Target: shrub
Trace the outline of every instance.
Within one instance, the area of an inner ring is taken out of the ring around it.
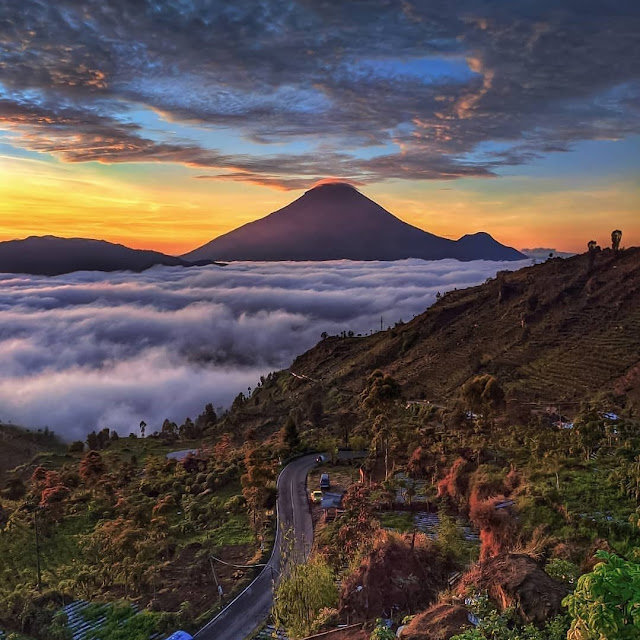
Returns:
[[[335,607],[338,595],[333,573],[327,564],[319,558],[306,564],[294,566],[290,574],[281,581],[277,589],[273,613],[276,626],[283,626],[286,630],[288,635],[293,638],[301,638],[310,634],[313,628],[315,620],[325,608]]]
[[[573,563],[568,560],[560,558],[553,558],[546,564],[545,569],[546,573],[551,577],[555,579],[563,582],[570,587],[573,588],[580,574],[579,568]]]
[[[605,551],[598,551],[595,556],[603,561],[598,563],[592,572],[579,577],[575,591],[564,599],[563,603],[567,608],[573,620],[567,638],[571,640],[630,640],[640,638],[640,565],[622,559]]]

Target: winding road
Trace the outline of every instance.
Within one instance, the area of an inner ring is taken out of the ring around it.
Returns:
[[[316,463],[317,454],[311,454],[298,459],[287,465],[279,475],[277,484],[278,494],[277,502],[278,524],[275,544],[270,560],[255,580],[215,617],[196,634],[196,640],[244,640],[267,618],[273,602],[272,593],[273,579],[283,572],[291,561],[304,562],[309,554],[313,539],[313,526],[307,497],[306,480],[308,474]]]

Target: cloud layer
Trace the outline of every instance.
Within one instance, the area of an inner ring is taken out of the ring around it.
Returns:
[[[488,3],[483,0],[407,0],[400,3],[377,1],[237,0],[233,2],[96,0],[0,0],[0,126],[10,131],[15,145],[54,154],[69,162],[175,162],[211,171],[209,177],[299,190],[325,174],[371,182],[387,178],[438,179],[495,175],[505,166],[523,164],[545,153],[568,150],[577,140],[616,139],[640,132],[640,4],[627,0],[533,0]],[[153,131],[139,116],[140,108],[161,115],[165,123],[190,123],[211,131],[232,130],[253,143],[302,143],[311,149],[287,154],[220,148],[166,129]]]
[[[437,292],[478,284],[502,269],[517,269],[522,263],[405,260],[397,262],[261,263],[236,263],[227,267],[183,268],[157,267],[140,274],[83,272],[52,278],[0,274],[0,419],[33,427],[51,427],[68,439],[82,437],[93,428],[116,428],[122,433],[133,430],[144,419],[153,431],[167,417],[178,422],[198,414],[207,402],[226,407],[237,393],[255,385],[261,375],[290,365],[295,356],[314,345],[324,330],[333,335],[347,329],[364,334],[379,327],[381,315],[386,325],[411,318],[432,304]]]

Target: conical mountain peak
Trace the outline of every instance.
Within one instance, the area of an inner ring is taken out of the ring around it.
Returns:
[[[311,261],[348,259],[353,260],[394,260],[412,258],[433,259],[454,258],[461,259],[516,260],[525,257],[517,251],[502,245],[489,237],[482,239],[480,248],[468,238],[461,243],[434,235],[404,222],[373,201],[348,182],[329,180],[316,185],[290,204],[269,215],[221,236],[183,257],[189,260],[205,259],[229,261],[237,260],[256,261],[284,260]]]

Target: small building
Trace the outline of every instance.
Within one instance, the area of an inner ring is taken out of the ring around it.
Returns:
[[[324,513],[325,522],[331,522],[336,518],[341,508],[343,493],[334,493],[324,492],[321,504],[321,507]]]

